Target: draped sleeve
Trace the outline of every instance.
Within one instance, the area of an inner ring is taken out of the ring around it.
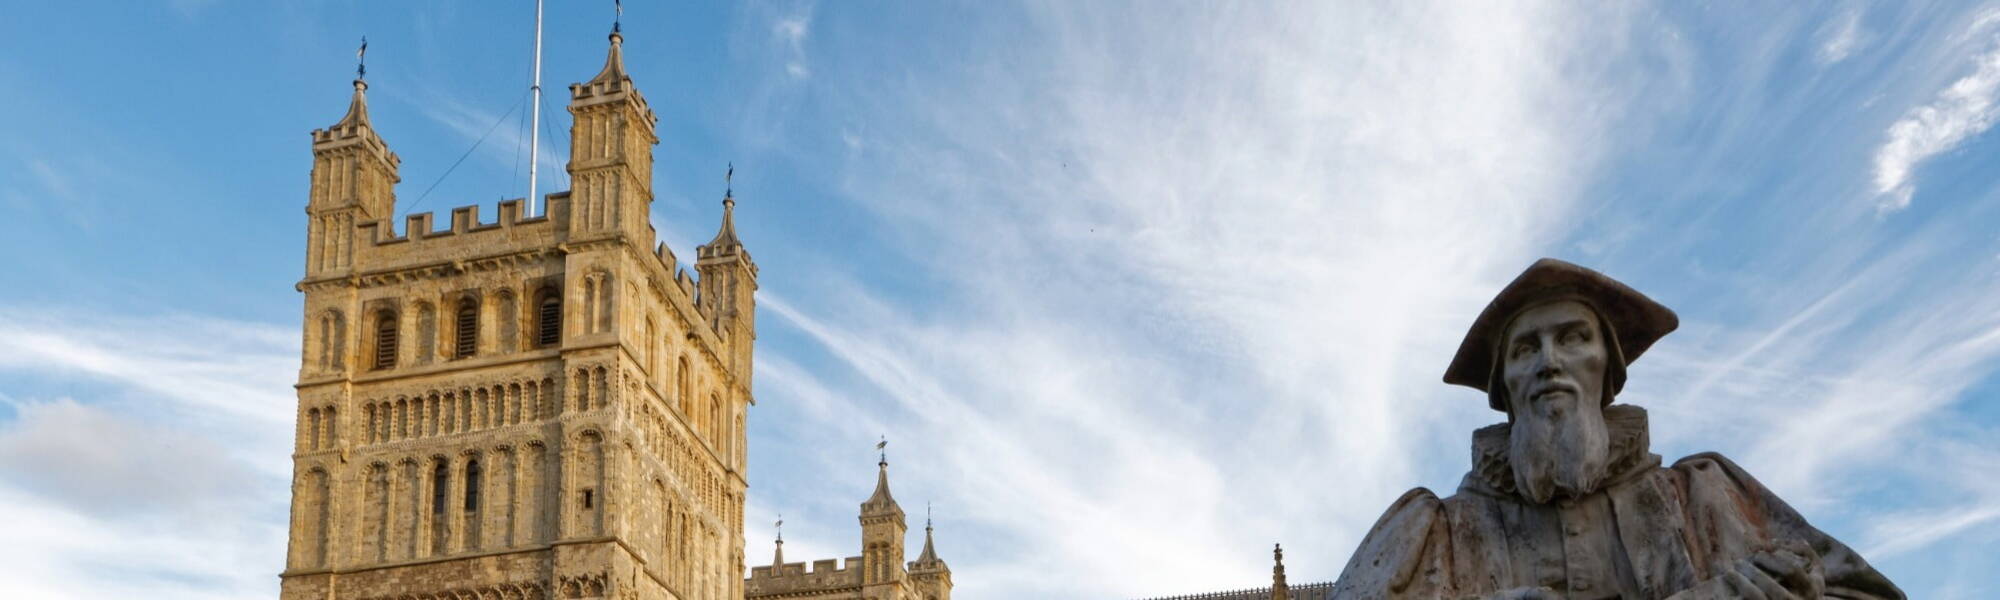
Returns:
[[[1681,459],[1671,468],[1684,490],[1689,529],[1699,541],[1688,548],[1692,558],[1710,577],[1732,562],[1782,541],[1793,540],[1805,543],[1819,556],[1824,573],[1827,598],[1866,600],[1904,600],[1902,591],[1844,544],[1810,525],[1800,514],[1732,461],[1717,453],[1700,453]]]
[[[1429,489],[1417,488],[1407,492],[1392,504],[1366,535],[1335,583],[1333,597],[1358,600],[1425,599],[1452,595],[1445,582],[1450,581],[1445,569],[1449,562],[1448,552],[1450,536],[1442,502]]]

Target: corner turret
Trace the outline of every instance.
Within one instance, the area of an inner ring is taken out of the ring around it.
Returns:
[[[654,246],[649,214],[653,163],[652,148],[658,141],[655,130],[657,118],[624,69],[622,57],[623,35],[612,32],[605,67],[589,82],[571,85],[572,100],[567,109],[573,114],[571,157],[567,169],[572,181],[570,227],[572,239],[624,236],[641,248]]]
[[[924,547],[917,560],[910,562],[909,567],[912,587],[918,597],[928,600],[949,600],[952,588],[951,571],[947,564],[938,557],[934,547],[932,521],[927,516]]]
[[[757,289],[758,268],[737,236],[733,220],[733,190],[726,190],[722,203],[724,208],[721,225],[715,237],[708,243],[698,247],[696,267],[700,275],[700,307],[713,329],[722,335],[732,371],[739,374],[746,391],[751,380],[752,354],[755,339],[754,294]]]
[[[885,457],[878,465],[878,481],[874,492],[861,506],[860,520],[863,530],[863,554],[866,570],[863,577],[863,598],[874,600],[897,600],[903,597],[906,575],[903,568],[904,542],[907,529],[903,512],[890,493],[886,472],[887,465]]]
[[[357,224],[389,218],[394,212],[394,184],[398,183],[400,158],[390,150],[374,129],[368,115],[365,80],[355,79],[349,107],[341,119],[330,127],[311,131],[313,159],[307,209],[309,217],[307,278],[340,273],[352,269]]]

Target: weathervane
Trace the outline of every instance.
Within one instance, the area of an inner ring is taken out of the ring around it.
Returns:
[[[621,29],[622,15],[622,0],[614,0],[615,13],[613,33],[620,33]]]
[[[367,41],[365,35],[361,37],[361,43],[357,51],[357,80],[365,79],[365,54],[367,47]]]
[[[880,461],[883,466],[886,466],[886,435],[884,435],[875,447],[881,453],[880,457]]]
[[[782,526],[783,524],[782,513],[779,513],[778,518],[774,526],[777,532],[776,538],[779,543],[782,543]]]
[[[733,160],[728,164],[725,176],[725,199],[733,199]]]

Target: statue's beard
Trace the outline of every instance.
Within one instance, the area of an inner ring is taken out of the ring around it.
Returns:
[[[1595,402],[1578,402],[1573,399],[1564,399],[1580,410],[1564,410],[1569,407],[1522,411],[1511,426],[1509,456],[1517,491],[1526,498],[1538,503],[1546,503],[1558,497],[1577,498],[1595,491],[1605,478],[1609,457],[1609,434],[1599,405]]]

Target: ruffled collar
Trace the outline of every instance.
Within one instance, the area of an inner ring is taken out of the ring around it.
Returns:
[[[1650,452],[1649,429],[1647,414],[1643,408],[1634,405],[1616,404],[1604,408],[1603,412],[1610,438],[1608,476],[1599,490],[1615,485],[1661,465],[1661,457]],[[1510,424],[1503,422],[1474,430],[1472,442],[1472,469],[1462,480],[1460,490],[1499,496],[1508,496],[1524,501],[1529,501],[1517,495],[1514,476],[1508,456],[1511,429]]]

